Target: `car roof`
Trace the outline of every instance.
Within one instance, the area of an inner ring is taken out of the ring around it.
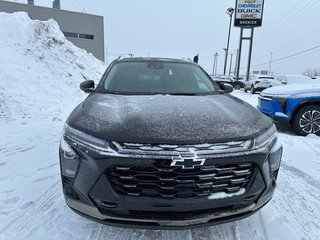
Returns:
[[[187,61],[183,59],[168,58],[152,57],[131,57],[129,58],[125,58],[117,59],[116,62],[159,62],[176,63],[181,63],[196,64],[190,61]]]
[[[252,75],[251,78],[269,78],[274,79],[274,77],[273,76],[263,75]]]

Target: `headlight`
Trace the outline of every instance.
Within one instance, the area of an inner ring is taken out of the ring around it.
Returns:
[[[244,143],[243,147],[246,149],[257,149],[262,147],[266,145],[271,142],[274,142],[278,137],[276,127],[273,125],[272,127],[257,137],[253,139],[248,140]]]
[[[264,146],[271,142],[276,140],[278,137],[277,130],[275,126],[273,125],[271,128],[260,135],[253,140],[253,148],[259,148]]]
[[[271,150],[270,149],[269,157],[270,167],[272,172],[277,171],[279,169],[281,161],[282,154],[283,148],[282,150],[282,145],[278,139],[274,144]]]
[[[60,144],[60,152],[61,172],[63,176],[71,178],[75,178],[79,167],[81,158],[77,152],[78,147],[82,147],[87,150],[90,150],[102,152],[107,152],[109,148],[107,141],[100,139],[70,127],[67,123],[66,123],[63,131],[63,135]]]
[[[287,99],[285,98],[278,97],[276,98],[275,98],[278,102],[282,109],[283,113],[286,113],[286,105]]]
[[[61,171],[62,175],[66,177],[75,178],[75,177],[77,173],[80,161],[79,155],[77,154],[69,144],[69,143],[65,141],[64,137],[61,138],[60,147],[60,153]]]
[[[93,136],[86,133],[80,131],[71,127],[67,124],[66,123],[64,130],[64,134],[66,137],[76,141],[77,142],[82,145],[84,145],[98,150],[105,151],[109,149],[109,145],[107,141]]]
[[[282,145],[279,140],[278,137],[277,131],[275,126],[273,125],[271,128],[256,138],[254,140],[254,148],[260,148],[264,146],[269,146],[270,148],[269,154],[267,159],[265,160],[268,160],[271,177],[274,182],[277,178],[278,172],[278,170],[280,166],[282,154]]]
[[[97,150],[103,152],[108,152],[112,150],[110,149],[107,141],[93,136],[78,130],[71,127],[67,124],[65,124],[64,132],[63,134],[68,140],[72,141],[76,145],[80,145],[89,148],[93,150]]]

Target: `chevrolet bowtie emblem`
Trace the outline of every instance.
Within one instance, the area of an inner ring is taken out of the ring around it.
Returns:
[[[257,1],[255,0],[245,0],[245,3],[255,3]]]
[[[195,157],[185,157],[179,156],[181,157],[173,157],[172,160],[171,166],[179,166],[183,168],[181,169],[193,169],[198,166],[203,166],[206,160],[207,159]]]

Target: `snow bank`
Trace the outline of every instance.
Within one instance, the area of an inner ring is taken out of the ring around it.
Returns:
[[[0,37],[1,41],[0,56],[0,121],[13,121],[23,119],[27,119],[40,118],[46,120],[61,120],[65,118],[67,113],[71,111],[73,107],[87,96],[79,90],[79,84],[83,81],[89,79],[98,81],[105,68],[104,64],[92,55],[74,45],[65,38],[58,25],[54,20],[43,21],[31,20],[26,13],[20,12],[11,14],[4,13],[0,13]]]

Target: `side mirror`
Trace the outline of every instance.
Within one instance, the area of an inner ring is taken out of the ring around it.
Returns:
[[[225,93],[229,93],[233,92],[233,86],[229,84],[225,83],[221,83],[220,86],[220,87],[224,92]]]
[[[89,80],[82,82],[80,85],[80,89],[86,93],[91,93],[95,91],[95,85],[93,80]]]

